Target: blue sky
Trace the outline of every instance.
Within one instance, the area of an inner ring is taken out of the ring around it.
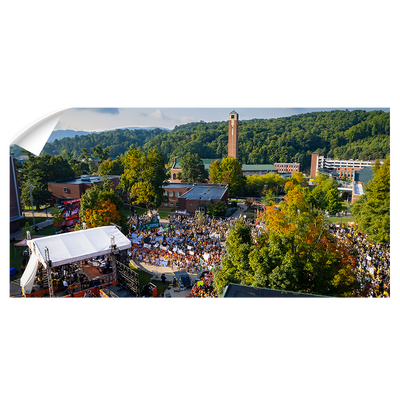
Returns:
[[[244,120],[256,118],[278,118],[298,114],[317,111],[330,111],[336,109],[340,109],[345,110],[346,108],[278,108],[238,108],[234,107],[228,108],[92,108],[70,109],[63,114],[54,130],[65,130],[65,129],[89,131],[99,131],[127,127],[150,127],[155,126],[172,129],[177,125],[181,125],[191,122],[196,122],[202,120],[206,122],[219,121],[223,121],[228,119],[228,114],[233,110],[239,113],[239,119]],[[389,108],[367,108],[359,107],[358,109],[372,110],[379,109],[389,112]],[[353,110],[358,108],[347,108],[347,110]]]

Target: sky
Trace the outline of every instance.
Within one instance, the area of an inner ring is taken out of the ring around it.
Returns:
[[[247,120],[257,118],[263,119],[276,118],[317,111],[330,111],[336,109],[344,110],[347,108],[235,108],[230,108],[75,108],[67,110],[61,117],[54,130],[64,130],[101,131],[127,127],[157,127],[173,129],[177,125],[185,124],[202,120],[206,122],[219,121],[224,121],[228,119],[228,114],[234,110],[239,114],[239,120]],[[358,108],[367,110],[380,109],[388,112],[390,108]],[[348,110],[353,110],[356,108],[348,108]]]

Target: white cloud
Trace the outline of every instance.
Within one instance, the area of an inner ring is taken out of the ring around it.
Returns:
[[[169,117],[165,116],[161,110],[159,109],[158,109],[154,112],[150,113],[150,116],[154,118],[163,120],[167,119],[171,119]]]
[[[187,116],[182,116],[184,117],[179,118],[179,121],[184,124],[197,120],[195,118]]]

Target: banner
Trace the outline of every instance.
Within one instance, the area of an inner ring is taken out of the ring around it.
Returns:
[[[203,257],[207,262],[208,260],[210,256],[211,255],[207,253],[203,253]]]
[[[146,244],[143,245],[143,247],[150,249],[151,249],[151,245],[146,243]]]
[[[165,251],[168,250],[168,246],[160,246],[160,250],[161,249]]]
[[[159,222],[149,222],[151,223],[147,223],[143,225],[146,229],[150,229],[159,227],[160,226]]]
[[[190,256],[191,255],[194,255],[195,254],[194,251],[189,251]]]

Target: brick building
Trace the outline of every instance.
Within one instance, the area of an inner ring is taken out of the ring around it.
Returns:
[[[82,175],[82,176],[74,178],[50,182],[48,184],[48,189],[52,195],[52,202],[54,203],[61,204],[66,201],[78,199],[84,194],[86,190],[92,187],[97,184],[103,184],[102,178],[98,176]],[[113,183],[114,189],[119,183],[119,176],[109,176],[108,178]]]
[[[228,202],[228,185],[210,184],[194,184],[191,189],[178,198],[178,206],[179,210],[186,210],[192,213],[199,209],[205,212],[207,211],[207,204],[215,204],[222,200],[227,206]]]
[[[301,166],[299,163],[274,163],[274,166],[277,170],[278,174],[287,174],[287,173],[291,174],[295,172],[300,172]]]
[[[163,187],[164,191],[164,195],[168,197],[168,200],[163,202],[160,207],[161,208],[171,208],[178,207],[178,201],[179,197],[186,193],[188,191],[193,188],[194,184],[192,183],[171,183],[171,184],[164,186]]]
[[[180,165],[180,161],[181,159],[177,157],[174,158],[174,163],[171,169],[171,175],[170,182],[173,183],[179,183],[182,181],[177,178],[178,173],[182,171]],[[200,159],[203,161],[204,167],[207,172],[209,172],[209,170],[211,163],[219,159]]]
[[[13,155],[10,155],[10,232],[12,233],[18,231],[20,228],[20,222],[25,218],[22,214],[22,210],[20,196],[19,185],[16,167],[15,163],[15,159]]]

